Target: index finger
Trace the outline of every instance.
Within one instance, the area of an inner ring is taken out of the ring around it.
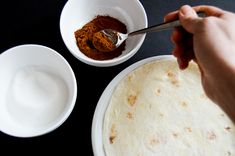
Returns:
[[[179,11],[177,10],[178,11],[174,11],[167,14],[164,18],[164,22],[167,22],[172,21],[178,19],[178,15]]]

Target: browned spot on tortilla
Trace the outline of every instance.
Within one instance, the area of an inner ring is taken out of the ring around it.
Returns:
[[[135,95],[129,95],[128,100],[128,104],[133,107],[135,105],[137,98],[137,96]]]
[[[181,103],[182,108],[183,107],[187,107],[188,106],[187,102],[183,101]]]
[[[185,127],[185,129],[186,131],[191,133],[192,132],[192,128],[190,127]]]
[[[179,134],[177,133],[172,133],[172,134],[174,138],[178,138]]]
[[[128,81],[131,82],[133,78],[133,75],[129,75],[128,77]]]
[[[160,117],[164,117],[164,114],[162,113],[159,114]]]
[[[214,131],[210,131],[208,132],[207,133],[207,138],[210,140],[215,140],[216,138],[216,133],[215,135]]]
[[[110,144],[113,144],[114,142],[115,136],[110,136],[109,141],[110,139]]]
[[[153,136],[150,140],[150,142],[149,142],[151,146],[154,146],[160,143],[160,140],[158,138],[154,137]]]
[[[207,99],[207,97],[205,93],[203,93],[203,95],[202,93],[200,97],[203,99]]]
[[[129,112],[127,112],[126,117],[129,119],[133,119],[133,113]]]
[[[231,129],[231,127],[227,126],[225,129],[225,130],[230,131]]]
[[[224,114],[220,114],[221,117],[224,117],[226,115]]]
[[[171,83],[177,87],[179,87],[179,81],[177,79],[173,79],[172,81],[171,79]]]
[[[176,77],[175,73],[171,72],[173,71],[168,71],[167,74],[167,76],[171,78],[175,78]]]
[[[171,71],[169,71],[168,70],[167,75],[171,83],[177,87],[179,87],[179,81],[175,73]]]
[[[159,88],[157,89],[156,89],[155,93],[158,97],[160,95],[161,91]]]
[[[117,136],[117,133],[116,126],[117,125],[113,124],[112,125],[109,138],[110,144],[113,144]]]

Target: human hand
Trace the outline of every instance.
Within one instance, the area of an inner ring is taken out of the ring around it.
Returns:
[[[227,113],[235,120],[235,29],[235,14],[212,6],[197,6],[192,8],[186,5],[181,7],[178,11],[172,12],[165,16],[165,21],[167,22],[179,18],[180,21],[183,27],[179,27],[175,28],[172,34],[172,40],[175,44],[175,48],[173,50],[173,54],[177,59],[180,68],[183,69],[187,68],[189,62],[193,60],[197,63],[201,72],[202,84],[204,88],[207,95],[214,101],[222,106]],[[200,11],[205,12],[207,17],[203,18],[198,17],[196,13]]]

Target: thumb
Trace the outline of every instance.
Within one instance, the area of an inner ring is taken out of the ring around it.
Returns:
[[[194,34],[195,33],[197,28],[198,28],[199,20],[200,22],[201,18],[199,18],[197,14],[193,8],[187,5],[185,5],[181,7],[179,11],[179,19],[181,23],[185,30],[189,32],[190,33]]]

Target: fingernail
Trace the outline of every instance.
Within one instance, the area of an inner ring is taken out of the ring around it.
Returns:
[[[178,64],[180,69],[183,70],[187,68],[188,64],[188,62],[179,57],[177,59]]]
[[[165,23],[166,21],[165,16],[163,20]]]

